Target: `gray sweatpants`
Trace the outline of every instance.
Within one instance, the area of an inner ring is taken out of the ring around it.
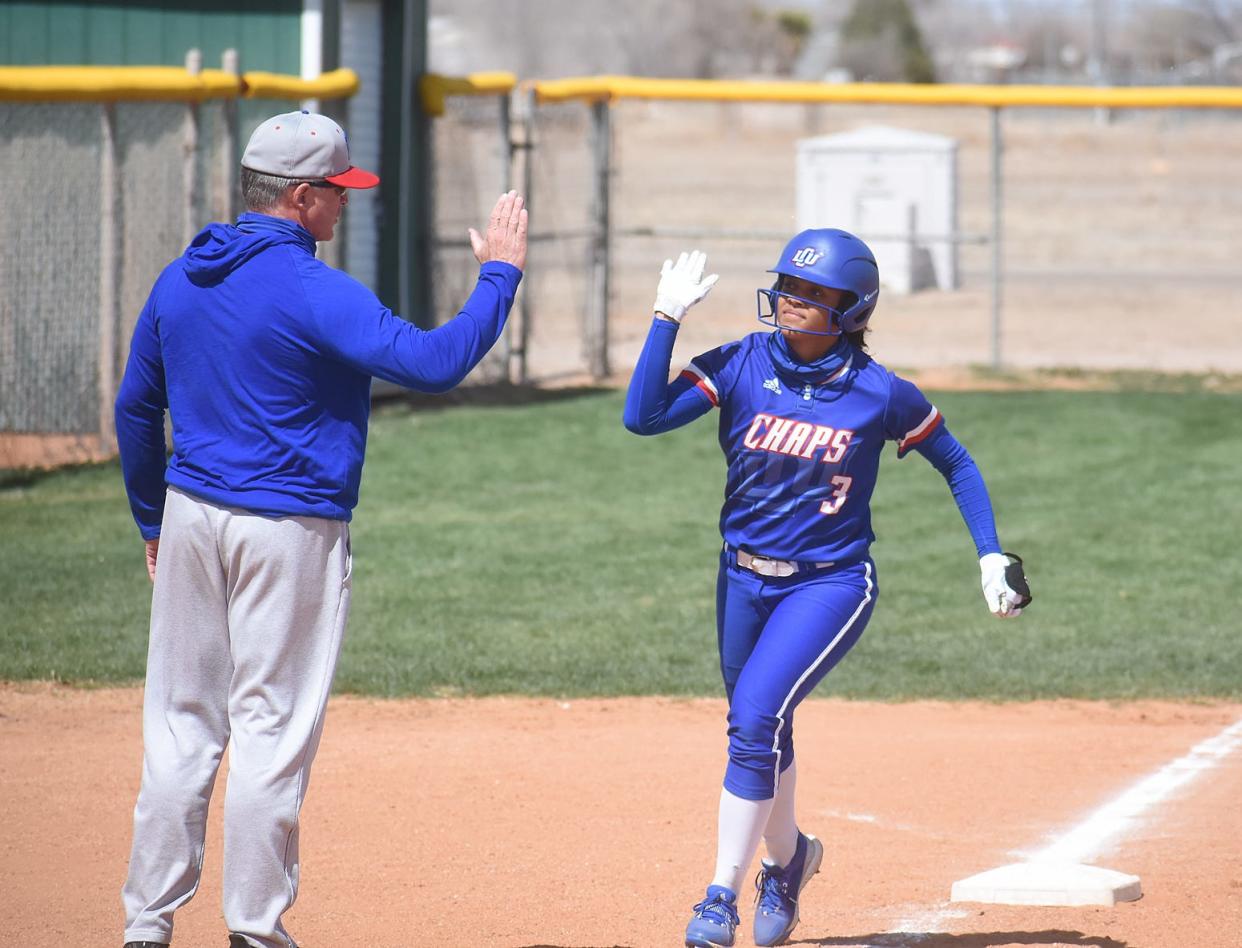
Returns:
[[[317,747],[349,609],[352,564],[348,523],[306,516],[271,519],[208,503],[170,488],[164,514],[153,595],[143,722],[144,756],[141,788],[135,809],[132,852],[122,897],[126,915],[125,940],[171,942],[174,911],[193,897],[200,879],[208,804],[226,742],[231,760],[224,806],[223,910],[227,927],[261,948],[286,948],[295,944],[281,923],[282,914],[295,902],[298,885],[298,819]]]

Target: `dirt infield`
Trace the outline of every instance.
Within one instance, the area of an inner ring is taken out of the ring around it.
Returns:
[[[687,913],[712,870],[715,813],[724,749],[722,701],[651,699],[571,701],[507,699],[384,702],[343,697],[334,699],[303,818],[301,896],[287,921],[305,948],[368,946],[654,946],[679,944]],[[794,944],[938,948],[1090,946],[1094,948],[1225,948],[1242,945],[1242,754],[1233,753],[1154,810],[1096,863],[1142,876],[1144,898],[1112,908],[1022,908],[948,903],[954,880],[1015,860],[1015,851],[1037,849],[1140,780],[1242,717],[1242,705],[1047,703],[1002,705],[919,703],[893,705],[812,700],[798,711],[800,813],[803,827],[826,840],[825,868],[807,890]],[[43,685],[0,687],[0,800],[7,836],[0,860],[5,944],[28,946],[119,946],[122,924],[119,900],[140,763],[140,690],[81,691]],[[202,890],[179,915],[176,944],[187,948],[225,943],[220,911],[220,829],[216,794]],[[749,895],[744,895],[740,945],[749,945]]]

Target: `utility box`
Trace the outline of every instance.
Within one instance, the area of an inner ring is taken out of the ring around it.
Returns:
[[[957,239],[957,141],[944,136],[874,125],[849,132],[800,140],[797,144],[796,213],[799,229],[833,227],[847,230],[865,240],[876,256],[882,285],[893,292],[908,293],[931,286],[950,291],[958,286]]]

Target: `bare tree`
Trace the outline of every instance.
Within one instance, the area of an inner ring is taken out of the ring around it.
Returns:
[[[908,66],[898,52],[900,36],[877,36],[817,44],[815,33],[835,34],[856,7],[856,0],[820,0],[808,32],[796,13],[807,5],[790,1],[786,11],[777,0],[625,0],[429,0],[430,13],[441,28],[432,30],[432,66],[454,72],[506,69],[529,78],[615,73],[649,76],[714,78],[758,74],[789,75],[802,46],[815,45],[819,76],[834,63],[848,65],[859,78],[897,78]],[[966,67],[971,50],[1007,42],[1024,49],[1030,79],[1082,82],[1094,24],[1104,26],[1097,36],[1103,75],[1119,80],[1172,70],[1174,79],[1196,78],[1190,66],[1197,63],[1210,73],[1214,52],[1242,40],[1242,0],[1093,0],[1089,3],[1064,0],[906,0],[941,82],[975,78]]]
[[[683,0],[678,4],[659,0],[628,0],[624,3],[597,0],[431,0],[430,14],[454,25],[450,34],[458,45],[450,61],[465,63],[464,71],[507,69],[528,77],[548,78],[604,73],[676,77],[708,77],[745,72],[752,54],[754,38],[751,0]]]
[[[1191,3],[1175,3],[1168,0],[1150,0],[1134,5],[1119,47],[1133,56],[1136,71],[1145,75],[1164,73],[1179,81],[1230,81],[1230,76],[1217,74],[1215,56],[1226,47],[1237,44],[1242,34],[1242,3],[1217,0],[1197,0]]]
[[[1195,6],[1198,8],[1204,21],[1215,31],[1223,43],[1233,43],[1238,41],[1239,33],[1242,28],[1242,5],[1218,0],[1198,0]]]

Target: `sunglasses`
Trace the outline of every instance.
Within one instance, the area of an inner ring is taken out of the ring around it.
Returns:
[[[343,196],[346,191],[345,187],[326,181],[301,181],[313,188],[335,189],[339,196]]]

